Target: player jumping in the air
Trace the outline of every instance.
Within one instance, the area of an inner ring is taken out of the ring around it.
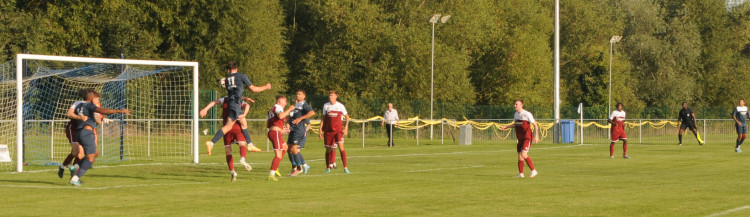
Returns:
[[[697,131],[695,113],[688,108],[687,102],[682,102],[682,108],[679,113],[678,124],[680,127],[678,136],[679,142],[678,146],[682,146],[682,137],[684,133],[686,128],[688,128],[692,131],[700,145],[702,145],[705,143],[701,139]]]
[[[348,169],[346,153],[344,146],[344,137],[348,135],[348,127],[350,118],[344,105],[336,101],[338,96],[336,90],[331,90],[329,93],[329,102],[324,105],[322,113],[323,115],[321,125],[319,131],[319,135],[322,140],[323,138],[326,149],[326,168],[325,172],[329,173],[332,168],[336,169],[335,162],[336,148],[340,149],[341,158],[344,165],[344,172],[348,174],[351,172]],[[346,119],[346,123],[342,128],[342,122],[345,117]]]
[[[285,121],[288,117],[290,112],[294,110],[295,106],[291,106],[286,110],[283,109],[287,104],[287,98],[282,95],[276,97],[276,104],[272,107],[268,113],[267,126],[269,130],[267,135],[269,140],[272,142],[275,155],[270,168],[270,174],[267,179],[273,181],[279,181],[275,176],[277,172],[279,165],[288,147],[282,136]]]
[[[214,144],[220,140],[226,133],[230,131],[237,120],[241,111],[241,104],[243,92],[246,85],[252,92],[259,92],[271,89],[271,84],[269,83],[261,87],[254,86],[246,75],[238,72],[238,64],[233,61],[229,61],[226,67],[227,71],[229,74],[225,79],[225,85],[228,92],[227,100],[226,100],[228,112],[227,121],[223,127],[217,131],[213,139],[206,142],[206,146],[209,156]],[[251,139],[247,130],[247,124],[244,124],[241,130],[246,139]]]
[[[238,175],[234,169],[234,164],[231,144],[236,143],[240,146],[240,164],[244,166],[247,171],[251,171],[252,167],[246,162],[246,157],[248,149],[248,145],[246,139],[241,131],[240,123],[235,123],[230,131],[227,132],[223,138],[224,140],[226,157],[226,161],[229,168],[232,182],[236,181]],[[228,107],[226,101],[226,96],[211,102],[200,111],[200,116],[203,117],[207,114],[208,110],[217,104],[221,104],[223,108],[222,117],[224,123],[226,123],[228,118]],[[243,113],[237,117],[243,120],[249,111],[250,105],[242,100],[241,107],[243,109]],[[253,103],[252,99],[250,99]]]
[[[78,119],[76,128],[77,130],[76,134],[78,142],[83,148],[85,156],[79,163],[79,168],[76,173],[71,179],[69,184],[76,186],[81,186],[80,178],[85,174],[87,170],[91,168],[98,154],[96,150],[96,137],[94,132],[97,125],[95,112],[105,115],[114,114],[116,113],[129,114],[129,110],[125,109],[117,110],[99,107],[95,104],[93,102],[98,99],[101,95],[93,89],[86,90],[86,102],[78,105],[75,109],[75,114],[79,116],[84,116]]]
[[[735,122],[736,131],[738,135],[736,142],[735,150],[738,154],[742,152],[740,148],[742,144],[746,138],[747,130],[747,121],[749,117],[750,113],[748,113],[748,109],[745,105],[744,99],[740,99],[739,104],[734,110],[732,114],[733,118]]]
[[[290,131],[287,143],[289,145],[288,156],[292,165],[292,171],[290,172],[290,176],[296,176],[303,172],[306,174],[310,168],[305,162],[300,150],[304,148],[307,137],[307,131],[309,128],[310,122],[309,118],[313,117],[315,113],[308,103],[305,102],[306,94],[304,90],[298,90],[296,93],[296,99],[294,107],[294,111],[291,112],[289,116],[291,117],[287,123]]]
[[[528,166],[531,169],[530,178],[534,178],[538,173],[533,165],[532,159],[528,155],[531,143],[537,144],[539,141],[539,134],[540,128],[538,124],[531,113],[523,109],[524,102],[520,99],[514,100],[514,109],[517,111],[514,115],[514,126],[516,133],[517,141],[518,165],[519,175],[515,176],[518,178],[524,178],[524,161]],[[502,131],[510,127],[508,126],[502,126]],[[532,138],[532,130],[531,125],[533,125],[534,134]]]
[[[608,120],[611,125],[611,133],[610,154],[610,158],[614,158],[614,149],[615,143],[619,140],[623,140],[623,158],[630,159],[630,158],[627,154],[627,137],[624,128],[624,121],[626,117],[626,112],[622,109],[624,109],[623,103],[617,103],[616,106],[617,110],[613,111],[611,115]]]

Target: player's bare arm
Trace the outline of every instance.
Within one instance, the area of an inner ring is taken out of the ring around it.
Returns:
[[[95,112],[102,113],[100,114],[108,115],[113,114],[120,113],[124,114],[129,115],[130,113],[128,109],[123,109],[117,110],[113,109],[103,108],[99,107],[101,108],[97,108]]]
[[[256,93],[271,89],[271,85],[272,84],[268,83],[265,85],[260,87],[252,85],[248,86],[248,87],[252,92]]]
[[[278,118],[281,119],[283,119],[289,116],[290,112],[294,110],[296,108],[292,105],[290,105],[288,109],[279,114],[278,113]]]
[[[321,119],[321,123],[318,131],[319,137],[321,139],[323,139],[323,135],[324,135],[323,129],[325,122],[323,119]]]
[[[311,111],[302,116],[292,121],[292,123],[296,125],[297,124],[303,120],[308,119],[314,116],[315,114],[315,112],[313,111]]]
[[[89,120],[88,119],[88,117],[84,115],[76,115],[75,113],[75,109],[69,109],[66,114],[66,116],[70,119],[85,121]]]
[[[211,102],[210,102],[202,109],[199,112],[200,117],[202,118],[206,116],[209,109],[216,105],[216,104],[220,103],[220,100],[215,100]]]
[[[243,96],[242,99],[251,103],[255,103],[255,102],[252,98],[246,97]]]
[[[238,119],[243,120],[244,120],[247,115],[249,112],[250,108],[249,104],[246,104],[242,106],[244,107],[243,110],[244,108],[243,112],[244,113],[240,115],[239,114]]]

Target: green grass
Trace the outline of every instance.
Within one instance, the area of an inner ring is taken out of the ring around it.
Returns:
[[[67,185],[68,173],[64,179],[57,178],[55,167],[39,167],[34,171],[20,174],[0,173],[0,216],[59,216],[84,214],[96,216],[422,216],[705,216],[749,205],[750,153],[736,154],[729,143],[698,146],[691,140],[681,147],[671,144],[631,144],[629,150],[630,160],[609,158],[607,144],[588,145],[552,144],[545,143],[533,145],[530,153],[539,172],[538,178],[513,179],[517,173],[515,145],[505,142],[477,142],[472,146],[440,145],[440,141],[421,141],[418,147],[414,141],[398,139],[396,148],[384,148],[385,140],[367,139],[367,148],[361,149],[361,139],[348,139],[347,152],[352,175],[344,175],[340,158],[338,169],[329,174],[323,173],[323,150],[319,139],[312,139],[303,153],[312,167],[310,174],[292,178],[283,177],[277,182],[266,181],[272,153],[249,153],[248,160],[255,168],[249,173],[236,166],[240,174],[238,182],[231,183],[221,146],[216,146],[213,156],[201,156],[201,164],[156,164],[138,165],[133,163],[96,165],[84,178],[84,186],[77,188]],[[750,209],[742,209],[725,216],[750,216]],[[286,175],[290,167],[286,156],[280,170]],[[258,146],[265,147],[265,143],[254,137]],[[622,149],[618,143],[615,155],[621,155]]]

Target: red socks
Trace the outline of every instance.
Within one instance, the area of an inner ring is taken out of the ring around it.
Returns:
[[[233,160],[233,156],[231,155],[226,155],[226,161],[228,166],[230,170],[230,171],[234,170]]]
[[[343,150],[341,150],[341,156],[343,164],[346,169],[347,166],[347,161],[346,152]]]
[[[240,146],[240,154],[242,158],[245,158],[247,154],[247,146]]]
[[[337,151],[333,150],[332,149],[330,159],[330,163],[328,164],[332,164],[335,163],[336,159],[336,152]]]
[[[330,155],[331,157],[330,152],[326,152],[325,154],[326,164],[326,168],[330,168],[329,164],[330,165],[331,164],[330,157]]]
[[[611,143],[610,146],[610,156],[613,156],[614,152],[614,143]]]
[[[536,169],[534,167],[532,161],[530,157],[527,157],[525,160],[526,163],[532,171]]]
[[[281,158],[277,157],[274,157],[273,162],[272,160],[271,170],[276,171],[277,171],[278,168],[282,159],[283,159],[284,154],[283,152]]]
[[[70,154],[65,158],[65,159],[62,164],[63,166],[67,166],[72,162],[74,158],[77,158],[74,155]]]
[[[518,163],[518,168],[520,173],[523,173],[524,171],[524,161],[519,160]]]

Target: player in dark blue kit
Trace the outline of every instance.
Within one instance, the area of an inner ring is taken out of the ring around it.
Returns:
[[[79,143],[83,148],[85,156],[79,163],[79,168],[74,176],[70,180],[70,184],[74,186],[81,186],[80,178],[85,174],[87,170],[91,168],[98,154],[96,150],[96,140],[94,131],[97,126],[95,112],[105,115],[115,114],[116,113],[129,114],[129,110],[125,109],[117,110],[98,107],[92,102],[99,99],[101,95],[93,89],[87,89],[85,92],[85,102],[78,105],[75,109],[75,114],[79,116],[77,122],[76,129],[77,131],[76,136]]]
[[[679,113],[678,123],[679,127],[679,131],[678,136],[679,141],[678,146],[682,146],[682,136],[688,128],[692,131],[700,145],[702,145],[705,143],[701,139],[697,131],[695,113],[688,108],[687,102],[682,102],[682,108]]]
[[[315,113],[309,104],[305,102],[306,94],[304,90],[298,90],[296,93],[296,98],[295,109],[290,114],[291,117],[287,123],[290,131],[287,144],[289,144],[288,155],[292,165],[292,170],[289,176],[296,176],[303,172],[307,173],[310,167],[305,162],[300,150],[304,148],[307,137],[307,131],[309,128],[310,122],[309,118],[313,117]]]
[[[243,114],[241,107],[243,92],[244,88],[247,87],[253,92],[259,92],[271,89],[271,84],[269,83],[261,87],[253,86],[246,74],[238,73],[238,64],[233,61],[229,61],[226,67],[228,73],[229,73],[225,79],[225,84],[228,94],[226,99],[228,115],[227,121],[221,129],[217,131],[213,139],[205,143],[208,151],[212,149],[214,144],[220,140],[224,135],[226,133],[230,131],[237,120],[240,114]],[[245,123],[241,130],[244,135],[249,141],[250,137]]]
[[[732,116],[735,121],[735,125],[738,136],[735,148],[735,152],[742,153],[740,148],[742,144],[746,138],[747,130],[748,118],[750,118],[750,113],[748,113],[748,109],[745,105],[744,99],[740,99],[737,107],[733,111]]]

